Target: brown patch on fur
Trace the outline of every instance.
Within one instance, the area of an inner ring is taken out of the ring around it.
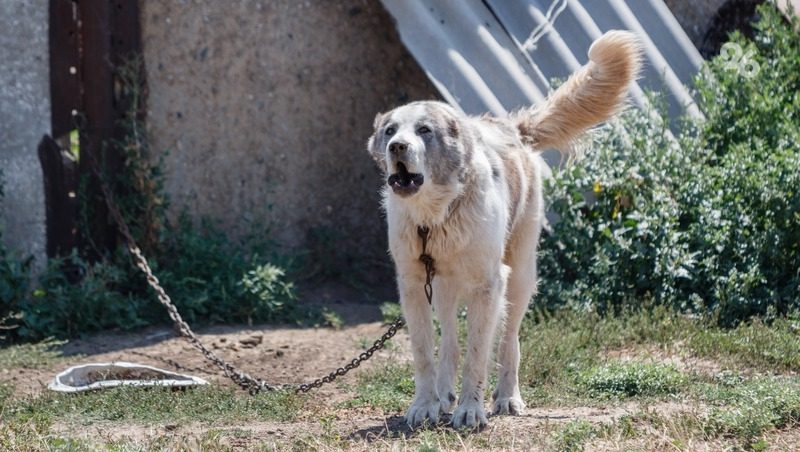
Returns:
[[[521,110],[512,116],[524,141],[536,149],[556,148],[568,152],[572,140],[587,129],[609,118],[623,107],[629,84],[637,77],[641,64],[641,50],[639,41],[633,33],[615,30],[606,33],[593,44],[588,53],[590,61],[575,73],[549,97],[543,105],[537,108]]]

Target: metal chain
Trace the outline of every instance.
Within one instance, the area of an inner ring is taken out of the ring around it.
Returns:
[[[261,379],[253,377],[219,357],[202,343],[190,327],[182,318],[177,309],[153,272],[133,237],[106,183],[95,166],[94,171],[98,178],[110,214],[117,226],[137,267],[145,274],[148,285],[156,292],[158,300],[166,309],[177,330],[185,338],[211,362],[221,369],[225,375],[237,385],[253,394],[263,391],[293,390],[297,393],[304,393],[328,383],[356,368],[372,357],[375,352],[384,348],[386,343],[406,324],[402,316],[395,319],[384,334],[369,348],[349,363],[310,383],[276,385],[270,384]],[[428,227],[421,227],[417,230],[423,240],[423,253],[419,258],[425,265],[427,277],[425,292],[430,305],[432,297],[432,281],[435,270],[433,258],[426,253],[428,233]]]
[[[350,371],[360,366],[361,363],[370,359],[375,352],[384,348],[386,342],[394,336],[405,324],[405,320],[401,317],[397,317],[380,339],[376,340],[372,346],[355,358],[349,363],[343,367],[341,367],[325,376],[317,379],[313,382],[306,384],[302,384],[297,387],[297,392],[302,392],[304,393],[333,381],[339,376],[343,376]]]
[[[430,233],[430,229],[426,226],[419,226],[417,230],[422,242],[422,251],[419,257],[419,259],[424,265],[426,273],[426,281],[424,287],[425,294],[429,305],[432,305],[432,299],[433,291],[432,284],[435,273],[435,262],[432,256],[427,253],[427,245]]]

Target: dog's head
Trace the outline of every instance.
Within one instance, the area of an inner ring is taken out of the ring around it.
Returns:
[[[374,132],[368,142],[368,151],[384,172],[388,185],[396,196],[405,198],[410,197],[433,186],[453,186],[462,176],[468,151],[462,136],[461,117],[454,109],[444,103],[432,101],[423,101],[409,104],[376,116],[374,124]]]

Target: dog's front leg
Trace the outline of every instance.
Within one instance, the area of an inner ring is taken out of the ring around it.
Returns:
[[[484,392],[486,387],[488,375],[488,363],[496,328],[503,313],[506,284],[509,268],[502,264],[497,272],[490,277],[476,292],[469,300],[467,314],[468,332],[466,357],[463,371],[461,396],[452,418],[452,423],[455,428],[484,426],[488,423],[484,403]]]
[[[457,369],[460,356],[460,350],[458,336],[458,311],[459,307],[457,295],[458,287],[452,283],[445,283],[446,279],[440,277],[434,284],[433,303],[441,331],[441,339],[439,344],[438,357],[437,390],[440,401],[441,411],[445,413],[452,413],[456,403],[455,386],[457,375]]]
[[[415,427],[427,421],[435,425],[439,419],[440,404],[435,384],[434,345],[434,332],[432,320],[432,311],[425,296],[423,275],[400,275],[398,281],[401,303],[407,324],[411,340],[415,371],[415,397],[406,415],[406,420],[410,427]]]

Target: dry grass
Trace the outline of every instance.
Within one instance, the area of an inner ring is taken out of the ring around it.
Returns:
[[[746,324],[729,331],[665,311],[658,309],[605,318],[571,312],[530,318],[523,334],[523,394],[530,408],[523,417],[492,417],[489,426],[481,432],[456,431],[446,425],[412,431],[406,427],[401,415],[414,390],[406,348],[393,348],[388,358],[325,392],[302,397],[291,394],[276,394],[254,397],[218,386],[181,392],[117,390],[77,396],[58,396],[42,392],[15,394],[8,375],[21,376],[63,364],[63,358],[49,346],[10,347],[0,351],[0,450],[324,450],[716,450],[729,448],[791,450],[800,436],[800,377],[796,376],[800,354],[797,334],[788,322]],[[761,351],[752,344],[776,344],[774,349]],[[345,329],[334,334],[359,337]],[[694,369],[696,361],[705,364],[701,370]]]

